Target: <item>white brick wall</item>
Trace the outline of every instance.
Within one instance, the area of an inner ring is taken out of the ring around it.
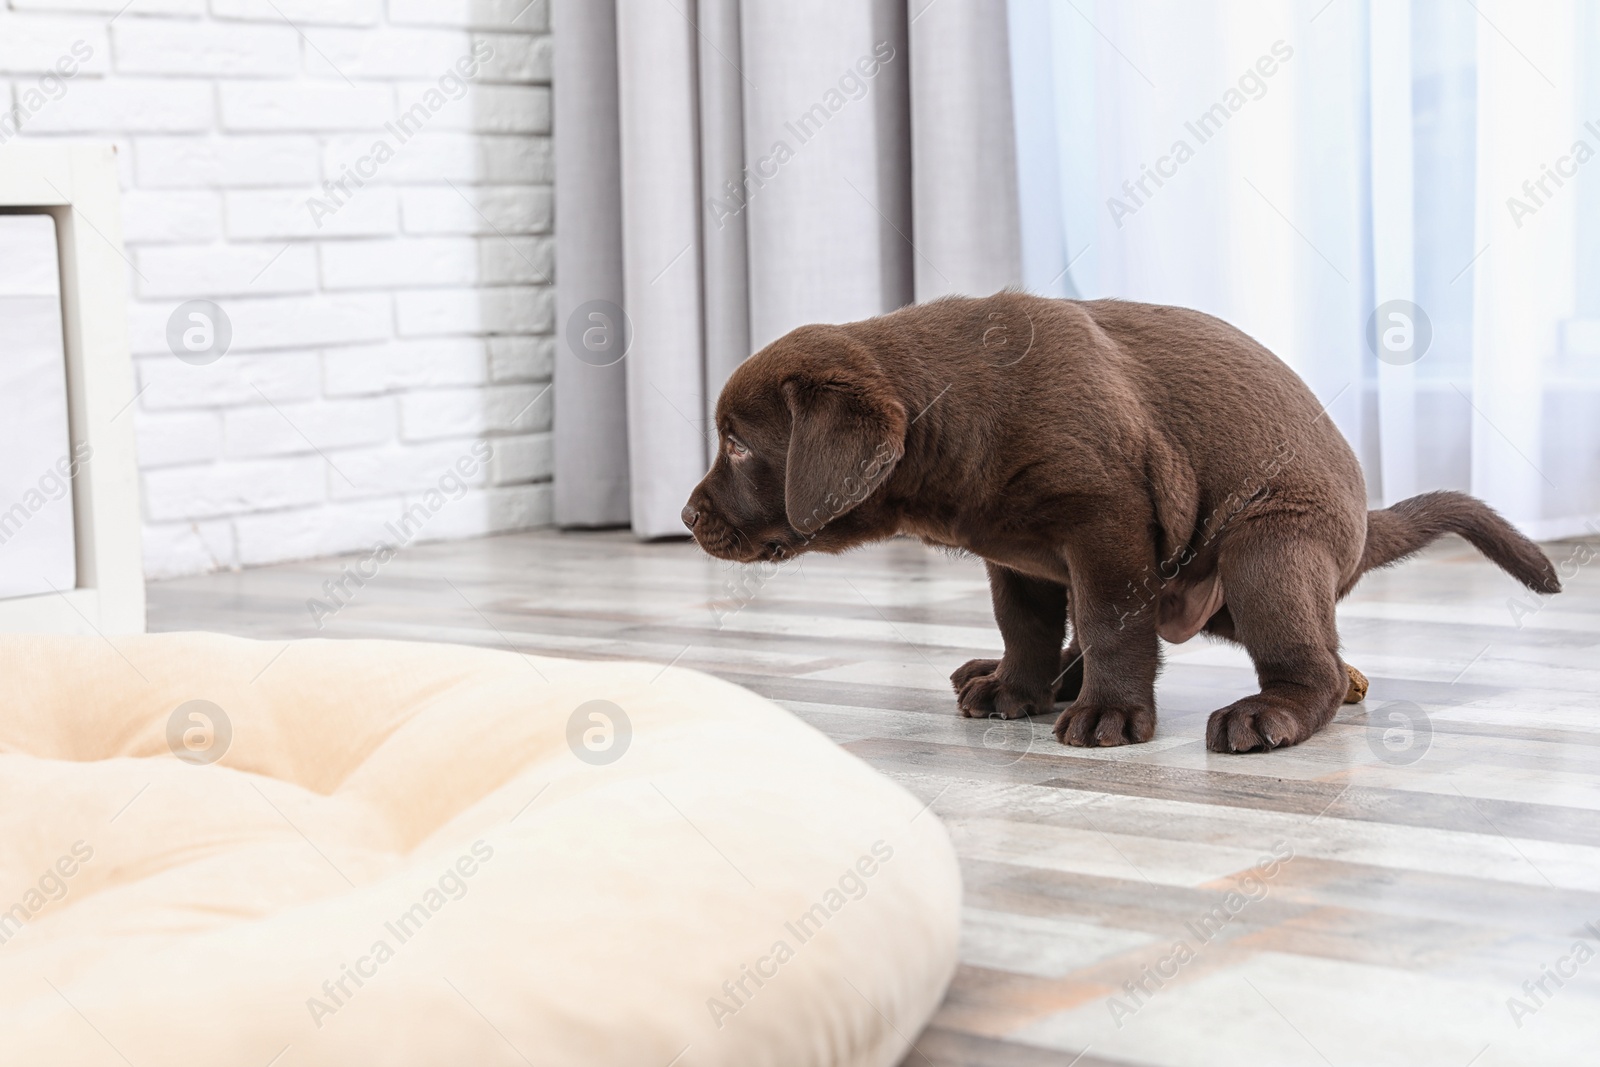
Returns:
[[[0,0],[0,112],[14,115],[20,138],[89,138],[116,142],[121,162],[145,518],[145,559],[151,578],[364,549],[484,438],[493,449],[460,496],[430,519],[421,539],[464,537],[550,522],[553,238],[552,234],[548,0],[132,0]],[[233,326],[232,348],[218,361],[197,367],[167,349],[167,322],[178,305],[197,298],[217,302]],[[360,188],[331,189],[381,142],[395,151]],[[404,141],[386,127],[420,103],[427,120]],[[72,57],[75,76],[41,85],[62,57]],[[337,210],[315,219],[307,200],[337,195]],[[477,74],[462,80],[456,65],[477,55]],[[0,124],[0,167],[11,135],[9,120]]]

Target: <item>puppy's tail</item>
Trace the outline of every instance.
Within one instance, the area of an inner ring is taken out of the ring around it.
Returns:
[[[1406,499],[1386,509],[1369,511],[1366,541],[1360,565],[1361,573],[1403,560],[1447,533],[1458,533],[1498,566],[1533,591],[1549,595],[1562,591],[1554,566],[1542,551],[1483,501],[1460,492],[1436,491]]]

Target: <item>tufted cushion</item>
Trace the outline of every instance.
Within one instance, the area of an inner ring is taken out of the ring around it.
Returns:
[[[895,1064],[936,1007],[955,966],[960,882],[944,827],[921,803],[767,700],[697,672],[643,664],[555,660],[453,646],[372,641],[255,642],[205,633],[118,638],[0,636],[0,910],[0,1060],[21,1065],[416,1065],[616,1065]]]

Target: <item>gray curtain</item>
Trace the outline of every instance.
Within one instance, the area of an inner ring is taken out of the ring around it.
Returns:
[[[603,302],[620,308],[624,301],[617,93],[616,8],[610,3],[558,0],[552,13],[561,44],[554,52],[553,83],[562,87],[553,94],[553,127],[559,131],[555,163],[555,225],[557,236],[556,336],[554,373],[556,406],[565,410],[554,419],[554,508],[558,524],[600,526],[624,524],[629,519],[628,432],[625,416],[626,394],[623,366],[581,348],[583,331],[591,327],[579,307],[596,308]]]
[[[750,353],[804,322],[857,320],[948,293],[984,294],[1023,281],[1023,249],[1018,230],[1018,188],[1005,0],[828,0],[803,4],[748,0],[554,0],[558,353],[555,386],[556,518],[564,526],[629,524],[643,538],[680,535],[679,509],[712,457],[714,400],[731,370]],[[632,331],[623,357],[617,340]]]

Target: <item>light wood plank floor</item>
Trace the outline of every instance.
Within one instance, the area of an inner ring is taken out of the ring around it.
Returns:
[[[1571,1065],[1600,1063],[1600,560],[1577,565],[1600,546],[1548,545],[1567,577],[1567,593],[1541,602],[1456,541],[1365,582],[1340,610],[1346,657],[1371,677],[1371,694],[1306,745],[1268,755],[1220,756],[1203,748],[1206,714],[1256,687],[1243,653],[1201,639],[1167,651],[1156,740],[1143,746],[1091,751],[1057,746],[1046,719],[1010,725],[959,719],[946,676],[964,660],[999,651],[981,565],[899,541],[839,558],[807,556],[742,595],[728,591],[742,574],[682,543],[644,545],[623,534],[541,533],[406,548],[323,626],[320,634],[450,641],[580,657],[643,659],[704,669],[772,698],[919,796],[947,822],[961,857],[966,885],[962,965],[944,1004],[906,1065],[1262,1065],[1272,1067]],[[317,635],[308,604],[354,557],[155,583],[149,592],[152,630],[207,629],[263,638]]]

